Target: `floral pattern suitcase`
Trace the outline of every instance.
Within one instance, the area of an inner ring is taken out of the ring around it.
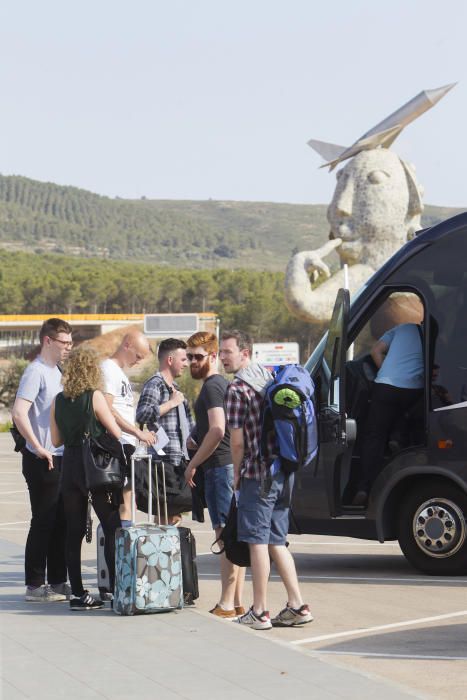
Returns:
[[[118,615],[129,615],[165,612],[183,608],[183,591],[181,565],[180,540],[178,528],[171,526],[162,526],[151,523],[153,513],[149,512],[149,523],[135,524],[128,528],[120,528],[116,534],[116,567],[114,601],[113,608]],[[132,521],[134,524],[136,510],[133,489],[132,510]],[[147,455],[148,470],[151,474],[151,455]],[[134,485],[134,458],[132,458],[132,482]],[[148,502],[152,504],[152,494]],[[159,520],[160,522],[160,512],[158,508]]]

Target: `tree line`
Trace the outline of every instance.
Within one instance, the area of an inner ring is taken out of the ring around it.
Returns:
[[[34,255],[23,253],[3,252],[0,273],[0,314],[43,313],[54,315],[78,313],[170,313],[212,311],[219,315],[222,328],[237,327],[248,331],[257,342],[277,341],[298,341],[306,354],[316,335],[316,329],[292,317],[284,303],[284,274],[279,272],[263,272],[244,270],[197,270],[160,267],[150,264],[74,258],[56,255]]]

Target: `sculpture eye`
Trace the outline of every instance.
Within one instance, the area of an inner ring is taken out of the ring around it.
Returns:
[[[374,170],[369,173],[367,177],[368,181],[372,184],[381,184],[387,180],[391,176],[386,171],[382,170]]]

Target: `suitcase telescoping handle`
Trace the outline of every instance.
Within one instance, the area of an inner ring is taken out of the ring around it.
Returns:
[[[153,517],[152,490],[152,455],[148,454],[140,457],[131,456],[131,518],[133,527],[136,523],[136,501],[135,478],[135,463],[136,459],[142,460],[147,460],[148,466],[148,523],[152,524]],[[162,481],[162,495],[164,508],[165,524],[168,524],[167,498],[166,494],[165,467],[164,462],[155,463],[155,477],[156,499],[158,524],[161,525],[161,513],[159,491],[159,485],[158,466],[161,465]]]

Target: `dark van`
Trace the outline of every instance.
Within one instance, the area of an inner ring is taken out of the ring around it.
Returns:
[[[461,575],[467,572],[467,212],[420,233],[395,254],[367,283],[350,303],[348,291],[341,289],[338,293],[329,329],[306,364],[315,382],[320,441],[318,457],[312,467],[297,472],[291,515],[291,530],[295,532],[345,536],[383,541],[398,540],[404,555],[417,570],[433,575]],[[424,387],[422,397],[410,411],[403,413],[387,443],[383,460],[375,466],[375,477],[366,506],[353,506],[351,496],[353,475],[358,468],[366,418],[371,407],[370,392],[376,369],[369,353],[373,344],[389,328],[404,322],[419,322],[424,352]]]

